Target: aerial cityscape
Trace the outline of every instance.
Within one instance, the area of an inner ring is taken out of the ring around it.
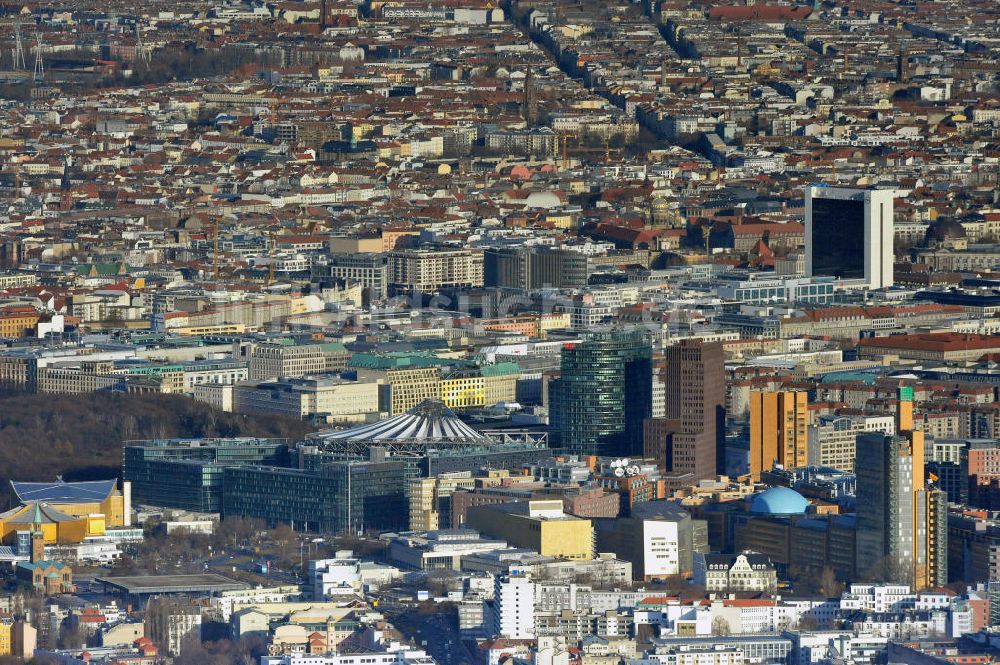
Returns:
[[[0,665],[1000,665],[1000,2],[994,0],[0,0]]]

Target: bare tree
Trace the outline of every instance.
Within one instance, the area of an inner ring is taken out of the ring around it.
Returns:
[[[85,643],[85,635],[81,627],[78,625],[71,627],[67,624],[61,625],[58,643],[61,648],[68,649],[74,649],[82,647]]]
[[[727,619],[718,615],[712,620],[712,624],[711,626],[713,635],[725,637],[731,635],[731,626]]]
[[[826,598],[835,598],[840,596],[843,590],[844,586],[838,579],[836,573],[832,567],[826,566],[823,570],[820,577],[820,591]]]
[[[902,584],[911,583],[904,570],[892,556],[886,555],[871,565],[867,572],[866,577],[868,581],[884,583],[897,583]]]
[[[798,629],[801,631],[814,631],[818,629],[818,624],[815,618],[811,616],[802,616],[798,622]]]
[[[428,590],[435,596],[444,596],[450,589],[456,577],[454,571],[447,569],[438,569],[428,572],[427,579]]]

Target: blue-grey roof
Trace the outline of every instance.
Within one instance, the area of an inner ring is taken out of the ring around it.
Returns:
[[[755,514],[770,515],[803,515],[808,507],[808,501],[800,494],[794,490],[784,487],[773,487],[752,497],[750,512]]]
[[[109,479],[97,481],[75,482],[68,483],[60,480],[53,482],[21,482],[11,481],[12,487],[20,502],[79,503],[100,502],[105,500],[115,490],[117,479]]]
[[[871,386],[875,385],[879,374],[861,371],[839,371],[824,374],[820,379],[820,383],[844,382],[844,381],[864,383],[866,385]]]

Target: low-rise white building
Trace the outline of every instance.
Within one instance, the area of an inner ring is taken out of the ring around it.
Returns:
[[[300,599],[302,594],[297,584],[273,587],[261,587],[250,589],[223,591],[211,599],[212,606],[218,610],[223,621],[230,622],[233,612],[243,608],[265,603],[283,603]]]
[[[343,596],[377,589],[401,577],[401,571],[395,567],[362,561],[353,557],[351,550],[339,550],[334,558],[313,560],[309,562],[308,570],[309,582],[313,599],[319,600],[334,596]]]
[[[890,584],[852,584],[849,590],[841,596],[841,610],[854,610],[879,613],[892,612],[908,609],[915,607],[917,598],[908,585]]]

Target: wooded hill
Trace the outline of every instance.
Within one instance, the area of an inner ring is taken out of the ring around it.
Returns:
[[[93,393],[81,395],[22,394],[0,397],[0,507],[9,507],[13,498],[8,481],[49,481],[61,474],[66,481],[108,478],[121,473],[122,441],[135,439],[183,437],[238,436],[280,437],[295,442],[317,427],[298,420],[268,416],[248,416],[218,411],[205,404],[178,395],[134,395],[115,393]]]

